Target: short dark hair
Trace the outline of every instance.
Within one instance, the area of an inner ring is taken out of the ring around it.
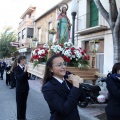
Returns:
[[[21,60],[26,59],[26,56],[19,56],[18,58],[18,62],[19,64]]]
[[[119,69],[120,71],[120,62],[116,63],[115,63],[112,69],[112,74],[116,74],[118,71]]]

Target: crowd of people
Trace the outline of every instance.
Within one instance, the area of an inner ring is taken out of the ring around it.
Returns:
[[[0,70],[1,80],[3,80],[3,76],[5,71],[6,73],[6,85],[11,87],[9,88],[11,89],[15,88],[16,84],[16,80],[15,80],[13,72],[12,71],[12,67],[13,69],[14,61],[12,64],[12,61],[6,62],[3,60],[5,59],[1,59],[0,62]]]
[[[17,59],[16,58],[12,64],[11,61],[7,63],[2,59],[0,62],[0,66],[1,80],[3,80],[3,75],[6,70],[6,85],[11,87],[9,88],[12,89],[16,87],[16,96],[17,112],[17,120],[26,120],[26,104],[29,91],[29,89],[28,78],[29,80],[31,75],[27,72],[27,65],[25,65],[26,63],[26,57],[24,56],[19,56]]]
[[[51,115],[49,120],[80,120],[80,116],[77,107],[79,101],[87,99],[84,91],[81,86],[81,84],[83,81],[79,76],[75,75],[72,74],[72,73],[65,78],[66,74],[66,65],[64,60],[61,55],[53,55],[47,60],[43,81],[42,92],[45,99],[49,107]],[[26,115],[27,99],[29,91],[29,85],[28,81],[30,78],[31,74],[27,72],[28,68],[26,64],[26,57],[24,56],[20,56],[11,64],[6,64],[2,59],[0,63],[1,76],[1,80],[3,80],[3,74],[5,69],[6,71],[6,85],[10,85],[13,87],[17,86],[16,87],[16,94],[17,114],[17,120],[27,120]],[[108,74],[106,81],[107,87],[109,94],[109,101],[105,109],[107,117],[107,120],[120,120],[120,69],[120,63],[115,63],[112,69],[112,72]]]

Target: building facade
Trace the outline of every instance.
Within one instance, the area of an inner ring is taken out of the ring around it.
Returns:
[[[36,7],[34,7],[30,6],[23,14],[20,18],[23,20],[19,23],[18,32],[18,37],[19,45],[18,50],[20,54],[21,52],[21,54],[26,56],[27,60],[28,61],[29,61],[31,54],[31,50],[30,45],[33,37],[34,31],[34,23],[35,17]]]
[[[49,37],[48,29],[49,30],[50,30],[54,28],[56,31],[56,13],[57,15],[56,7],[53,7],[53,8],[46,12],[35,20],[34,23],[35,21],[35,27],[34,38],[37,38],[39,44],[40,43],[48,43]],[[55,40],[55,37],[54,38]]]
[[[76,17],[75,34],[75,45],[86,49],[88,54],[91,56],[91,60],[90,61],[92,66],[92,61],[95,56],[95,68],[99,68],[99,72],[107,74],[111,69],[113,65],[113,43],[112,34],[109,26],[105,19],[102,16],[96,6],[93,0],[78,0],[78,12]],[[18,39],[20,43],[20,46],[19,51],[21,51],[28,50],[30,45],[30,41],[29,39],[33,37],[36,38],[37,38],[38,42],[42,43],[46,43],[49,41],[49,37],[48,30],[50,30],[54,28],[56,31],[56,22],[58,14],[60,13],[59,8],[58,6],[62,3],[66,2],[68,4],[69,8],[67,12],[67,15],[71,22],[72,24],[72,18],[70,9],[71,1],[72,0],[63,0],[63,1],[59,3],[37,18],[38,19],[30,20],[30,17],[31,16],[35,16],[35,8],[31,10],[28,10],[32,8],[28,8],[25,12],[21,17],[22,18],[24,22],[20,23],[18,30]],[[100,0],[106,10],[109,12],[109,5],[108,0]],[[97,42],[95,50],[95,53],[93,53],[92,46],[90,44],[92,41]],[[120,4],[118,0],[116,0],[118,9],[120,6]],[[35,28],[30,32],[26,32],[30,30],[26,29],[29,28]],[[34,35],[32,34],[32,36],[26,35],[29,33],[33,33],[32,31],[35,31],[34,32]],[[29,23],[25,22],[26,19],[29,19]],[[29,52],[21,52],[25,54]],[[72,35],[71,33],[70,38],[71,40]],[[55,40],[55,34],[54,36],[54,42]],[[31,17],[34,18],[36,17]],[[31,25],[30,22],[30,21],[31,21]],[[33,22],[34,20],[34,24]]]
[[[113,41],[112,34],[110,28],[110,27],[97,8],[93,0],[79,0],[78,3],[79,4],[77,17],[76,20],[77,23],[76,28],[76,40],[78,44],[78,46],[81,46],[86,49],[88,54],[90,54],[91,58],[94,55],[91,49],[90,43],[93,41],[97,41],[97,47],[95,53],[95,67],[99,69],[99,72],[107,74],[107,73],[111,71],[113,64]],[[104,8],[109,12],[109,1],[107,0],[100,0]],[[118,9],[120,6],[120,4],[118,0],[116,0]]]

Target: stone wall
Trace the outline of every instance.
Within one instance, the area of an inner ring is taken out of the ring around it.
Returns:
[[[46,43],[48,40],[48,32],[47,32],[49,28],[49,22],[52,22],[52,29],[53,27],[56,31],[56,8],[54,9],[50,12],[41,17],[38,21],[35,22],[35,34],[34,34],[37,39],[38,37],[38,41],[39,40],[38,36],[39,38],[39,34],[38,31],[39,33],[39,28],[41,28],[41,41],[38,42]]]

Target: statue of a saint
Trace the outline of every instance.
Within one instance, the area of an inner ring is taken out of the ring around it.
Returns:
[[[65,5],[67,6],[62,7],[62,11],[59,7],[59,10],[62,12],[58,15],[57,22],[57,34],[56,39],[58,43],[65,42],[67,42],[69,40],[70,36],[70,32],[71,24],[69,18],[67,16],[68,5],[66,3]]]

